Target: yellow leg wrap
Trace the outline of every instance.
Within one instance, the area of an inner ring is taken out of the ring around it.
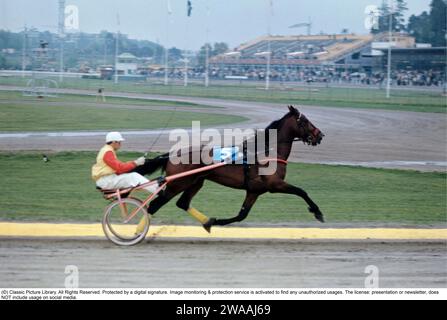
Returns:
[[[141,234],[144,230],[147,222],[146,217],[142,217],[136,229],[135,234]],[[150,222],[150,218],[149,216],[149,220]]]
[[[187,210],[188,213],[202,224],[206,224],[204,223],[208,222],[209,218],[203,214],[199,211],[194,208],[191,208]]]

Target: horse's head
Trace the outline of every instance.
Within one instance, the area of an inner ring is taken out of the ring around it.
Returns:
[[[325,135],[306,118],[306,116],[299,112],[296,108],[292,106],[288,106],[291,121],[293,121],[291,124],[292,130],[294,137],[303,142],[313,146],[320,144],[322,140]]]

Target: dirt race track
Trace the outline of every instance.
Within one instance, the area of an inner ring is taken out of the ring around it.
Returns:
[[[0,244],[0,287],[64,287],[66,265],[76,265],[79,271],[79,284],[81,288],[101,287],[196,288],[263,288],[364,287],[366,277],[365,268],[371,264],[379,269],[379,287],[426,288],[445,288],[447,284],[447,260],[445,254],[446,242],[391,242],[369,241],[354,242],[346,241],[231,241],[153,240],[135,247],[125,248],[116,247],[105,240],[49,240],[1,239]]]

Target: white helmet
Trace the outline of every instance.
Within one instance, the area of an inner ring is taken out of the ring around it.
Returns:
[[[106,135],[106,143],[118,141],[116,142],[120,142],[126,140],[122,137],[121,133],[117,132],[111,132]]]

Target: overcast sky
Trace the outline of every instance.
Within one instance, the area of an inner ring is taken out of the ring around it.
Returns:
[[[196,50],[206,41],[206,29],[209,28],[209,41],[214,42],[221,41],[226,42],[232,47],[268,33],[268,26],[270,21],[271,33],[280,35],[297,34],[306,34],[306,29],[291,29],[287,27],[300,22],[307,22],[310,17],[314,25],[311,33],[338,33],[344,28],[359,34],[368,33],[363,24],[366,18],[365,9],[368,5],[380,5],[383,0],[271,0],[273,4],[272,14],[269,8],[270,0],[191,0],[193,7],[192,16],[187,19],[186,8],[187,0],[170,0],[172,11],[169,24],[167,22],[167,0],[66,0],[66,5],[76,5],[79,9],[80,30],[84,32],[96,33],[102,30],[117,31],[117,12],[120,14],[121,31],[133,38],[150,40],[165,45]],[[58,14],[58,0],[0,0],[0,28],[15,31],[21,30],[25,24],[41,29],[57,30]],[[407,0],[409,10],[407,15],[418,14],[429,9],[430,0]]]

